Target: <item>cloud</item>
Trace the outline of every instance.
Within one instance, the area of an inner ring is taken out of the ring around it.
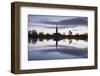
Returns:
[[[59,25],[63,26],[76,25],[74,26],[79,25],[83,25],[87,26],[88,23],[87,20],[85,20],[81,18],[77,18],[75,19],[63,20],[58,22],[54,22],[50,21],[43,22],[43,23],[53,25]]]
[[[76,27],[81,25],[82,26],[87,26],[88,24],[88,17],[81,17],[67,16],[49,16],[45,15],[47,16],[43,15],[45,16],[41,15],[33,15],[28,17],[29,25],[30,26],[36,26],[48,28],[55,28],[56,26],[56,25],[60,28],[65,28]]]

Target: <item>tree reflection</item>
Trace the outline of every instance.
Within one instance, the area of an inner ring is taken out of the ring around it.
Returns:
[[[72,42],[72,39],[69,39],[69,44],[73,43]]]
[[[82,40],[87,41],[88,39],[88,34],[87,33],[83,34],[78,34],[78,33],[74,35],[73,34],[71,30],[70,29],[68,35],[65,34],[65,32],[62,34],[58,33],[58,30],[56,30],[56,33],[50,34],[49,33],[45,34],[42,32],[37,33],[37,31],[35,30],[31,30],[33,31],[29,31],[28,34],[28,39],[29,43],[31,43],[36,44],[37,42],[38,41],[43,42],[45,39],[47,41],[51,40],[55,41],[56,49],[58,45],[59,40],[60,42],[61,40],[66,41],[67,38],[69,44],[73,43],[72,42],[72,38],[73,39],[77,41]]]

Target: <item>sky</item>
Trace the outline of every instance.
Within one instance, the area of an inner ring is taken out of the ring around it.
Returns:
[[[74,34],[78,33],[81,34],[89,32],[88,31],[88,17],[82,17],[68,16],[55,16],[51,15],[53,16],[47,15],[28,15],[28,26],[29,30],[36,30],[38,32],[44,32],[44,34],[49,33],[50,34],[55,33],[56,29],[55,31],[56,24],[59,29],[58,30],[59,33],[64,34],[62,33],[68,34],[68,32],[70,29],[73,33]]]

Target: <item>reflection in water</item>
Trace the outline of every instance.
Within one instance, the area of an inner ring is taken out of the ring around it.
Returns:
[[[84,58],[88,58],[88,49],[87,45],[88,39],[88,17],[74,16],[62,16],[46,15],[29,15],[28,18],[28,59],[29,61],[34,60],[47,60],[64,59],[75,59]]]
[[[56,39],[56,41],[52,39],[40,39],[42,38],[38,39],[34,38],[29,38],[28,43],[28,50],[29,48],[28,54],[28,58],[29,62],[31,60],[50,60],[55,59],[53,60],[58,59],[71,59],[82,58],[86,58],[88,57],[88,53],[87,40],[73,39],[62,39],[58,41]]]

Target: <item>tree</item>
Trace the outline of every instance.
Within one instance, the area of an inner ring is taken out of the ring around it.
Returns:
[[[70,29],[68,34],[71,35],[72,35],[72,33]]]
[[[79,36],[79,33],[74,34],[77,36]]]
[[[30,31],[29,29],[28,34],[30,34],[31,36],[32,32],[31,29]]]
[[[37,31],[36,30],[32,30],[32,34],[35,35],[37,35]]]
[[[41,32],[40,31],[39,36],[44,36],[44,34],[45,33]]]

